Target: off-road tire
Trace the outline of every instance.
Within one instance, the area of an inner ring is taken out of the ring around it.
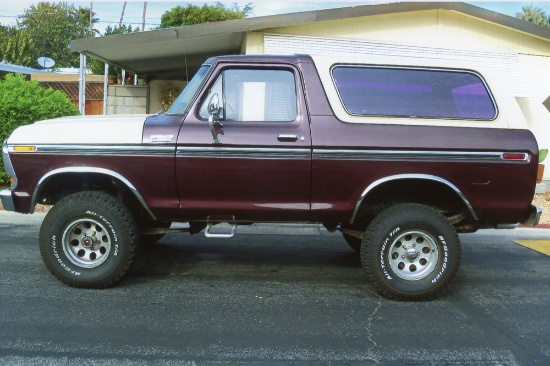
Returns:
[[[461,256],[461,247],[459,238],[454,228],[443,215],[434,209],[424,205],[407,203],[395,205],[385,210],[378,215],[367,228],[361,246],[361,262],[373,286],[384,296],[391,299],[406,301],[425,301],[430,300],[443,292],[450,284],[454,278],[459,268]]]
[[[73,194],[62,199],[47,214],[40,229],[39,242],[40,252],[46,266],[55,277],[69,286],[81,288],[103,288],[111,286],[122,278],[129,269],[133,261],[139,242],[138,229],[132,215],[123,203],[112,196],[101,192],[90,191]]]

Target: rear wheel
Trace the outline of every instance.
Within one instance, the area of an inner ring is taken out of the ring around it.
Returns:
[[[399,300],[421,301],[430,300],[446,289],[452,281],[459,268],[461,253],[460,241],[454,228],[445,217],[431,207],[417,204],[400,204],[385,210],[375,218],[366,230],[361,248],[361,261],[371,282],[381,294],[389,298]]]
[[[49,212],[45,218],[40,230],[39,244],[42,257],[47,267],[54,276],[66,284],[75,287],[101,288],[110,286],[120,279],[129,269],[133,261],[136,248],[139,242],[137,226],[132,216],[126,207],[117,199],[107,194],[100,192],[81,192],[69,196],[59,201]]]

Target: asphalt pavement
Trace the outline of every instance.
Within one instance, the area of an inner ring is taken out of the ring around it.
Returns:
[[[396,302],[383,298],[368,284],[358,257],[347,245],[339,233],[329,233],[317,225],[257,225],[239,228],[233,239],[208,239],[203,235],[169,234],[156,245],[143,248],[133,269],[125,279],[112,288],[101,290],[72,289],[55,280],[44,267],[38,251],[37,238],[43,214],[23,215],[0,211],[0,365],[7,365],[209,365],[246,364],[453,365],[550,365],[550,257],[512,242],[519,239],[550,239],[550,229],[484,230],[474,234],[461,235],[463,250],[462,267],[450,290],[439,299],[423,303]]]

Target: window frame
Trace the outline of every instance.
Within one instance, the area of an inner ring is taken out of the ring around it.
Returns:
[[[467,69],[444,68],[396,65],[362,64],[353,64],[337,63],[330,66],[329,74],[341,105],[345,112],[350,116],[362,118],[374,118],[411,119],[436,120],[461,121],[469,121],[492,122],[498,119],[500,112],[494,96],[485,79],[481,74],[473,70]],[[463,118],[457,117],[427,116],[414,116],[400,115],[378,114],[364,114],[350,113],[341,95],[334,76],[334,70],[341,67],[350,68],[381,69],[400,70],[412,70],[459,73],[474,75],[479,79],[486,91],[494,108],[494,116],[491,118]]]
[[[184,116],[188,114],[194,104],[196,100],[199,96],[203,89],[203,87],[210,77],[210,75],[213,71],[214,67],[211,63],[203,63],[199,68],[198,73],[203,67],[207,67],[207,71],[200,82],[197,86],[194,92],[185,108],[180,112],[176,113],[174,112],[170,112],[172,105],[165,113],[166,115],[173,116]],[[185,92],[185,90],[193,80],[196,74],[193,77],[178,96],[176,100],[180,98]]]
[[[196,106],[195,111],[195,116],[198,120],[207,122],[209,120],[202,117],[200,113],[203,105],[207,100],[210,95],[209,91],[213,89],[220,77],[222,78],[222,88],[223,96],[219,99],[223,101],[224,108],[223,112],[224,118],[221,122],[230,124],[235,123],[253,123],[258,124],[267,123],[286,124],[295,123],[300,120],[301,107],[300,104],[300,93],[299,89],[301,81],[301,77],[291,65],[254,65],[232,64],[222,66],[216,70],[214,70],[210,78],[212,82],[205,86]],[[294,82],[294,90],[296,109],[296,115],[293,120],[287,121],[245,121],[227,120],[225,119],[226,115],[225,107],[226,103],[225,86],[225,77],[224,72],[228,70],[256,70],[279,71],[286,71],[292,74]]]

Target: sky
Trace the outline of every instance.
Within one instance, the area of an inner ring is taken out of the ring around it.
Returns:
[[[279,1],[251,0],[249,1],[236,1],[241,7],[248,3],[252,3],[254,7],[253,16],[262,16],[333,8],[371,4],[394,2],[399,1],[380,1],[376,2],[368,1],[316,1],[312,0],[300,1]],[[95,27],[102,34],[108,25],[115,26],[119,23],[123,7],[123,1],[93,1],[93,10],[100,21]],[[521,11],[523,6],[531,5],[541,8],[546,14],[550,16],[550,2],[509,2],[495,1],[493,2],[468,2],[474,5],[514,17],[516,13]],[[0,0],[0,24],[6,25],[10,24],[15,25],[18,16],[23,14],[26,9],[40,1],[18,0]],[[189,2],[175,1],[148,1],[146,10],[145,31],[158,26],[163,13],[179,5],[186,7]],[[144,1],[128,1],[124,13],[123,23],[141,27],[144,5]],[[90,7],[91,1],[67,1],[77,6]],[[201,7],[206,1],[201,2],[190,2]],[[235,2],[222,2],[227,5]],[[213,4],[216,2],[207,2]]]

